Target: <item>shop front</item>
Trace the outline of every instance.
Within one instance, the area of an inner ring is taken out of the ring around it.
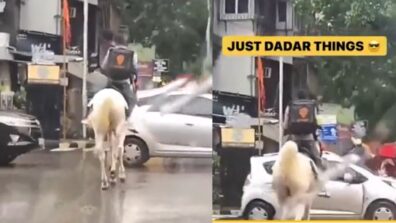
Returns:
[[[58,141],[60,137],[61,129],[60,119],[62,110],[63,88],[61,85],[60,71],[60,67],[56,65],[45,65],[27,64],[27,76],[26,91],[27,111],[38,118],[43,128],[43,135],[46,141]]]

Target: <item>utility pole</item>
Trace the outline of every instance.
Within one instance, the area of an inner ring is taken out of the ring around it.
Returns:
[[[63,65],[61,71],[61,77],[64,82],[67,78],[67,70],[66,65],[67,67],[66,58],[66,29],[65,14],[65,10],[62,10],[62,22],[63,36],[62,40],[63,46],[62,44],[63,50]],[[67,102],[67,91],[66,89],[67,87],[65,83],[63,86],[63,115],[62,132],[62,136],[63,140],[66,140],[66,130],[67,132],[66,125],[66,118],[67,118],[66,114],[67,108],[66,110]],[[68,7],[64,5],[63,5],[63,7]]]
[[[283,132],[283,78],[284,74],[283,67],[283,57],[279,57],[279,152],[282,146]]]
[[[86,117],[87,109],[87,83],[88,63],[88,0],[84,0],[83,9],[84,20],[83,31],[83,68],[82,97],[82,105],[83,117]],[[86,127],[87,126],[83,125],[83,138],[87,137]]]

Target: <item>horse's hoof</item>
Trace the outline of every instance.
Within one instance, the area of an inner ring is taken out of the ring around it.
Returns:
[[[116,183],[116,178],[110,178],[110,183],[113,187]]]
[[[109,187],[109,183],[107,182],[102,182],[101,188],[103,189],[101,190],[107,190]]]
[[[125,183],[126,179],[124,178],[120,178],[120,182],[123,183]]]

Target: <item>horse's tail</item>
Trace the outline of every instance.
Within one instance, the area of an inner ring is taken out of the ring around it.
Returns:
[[[282,147],[279,152],[279,155],[277,160],[274,166],[273,167],[274,176],[280,175],[285,176],[283,175],[288,175],[289,173],[294,172],[293,169],[298,158],[298,147],[296,143],[292,141],[287,141]]]
[[[307,178],[306,174],[300,173],[307,168],[300,166],[304,163],[301,163],[298,150],[298,147],[296,143],[292,141],[287,141],[282,147],[279,152],[279,155],[277,160],[273,167],[273,176],[275,181],[277,182],[278,186],[282,185],[294,191],[295,189],[304,188],[309,183],[309,179],[305,179]]]
[[[282,163],[286,165],[289,163],[289,164],[293,162],[297,159],[298,153],[298,146],[295,142],[291,141],[287,141],[283,146],[279,152],[279,155],[280,163]]]

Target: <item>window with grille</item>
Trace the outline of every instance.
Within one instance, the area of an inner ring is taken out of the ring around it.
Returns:
[[[221,0],[221,10],[220,14],[221,19],[228,20],[249,19],[253,19],[254,17],[254,9],[253,11],[254,1],[252,0]]]

